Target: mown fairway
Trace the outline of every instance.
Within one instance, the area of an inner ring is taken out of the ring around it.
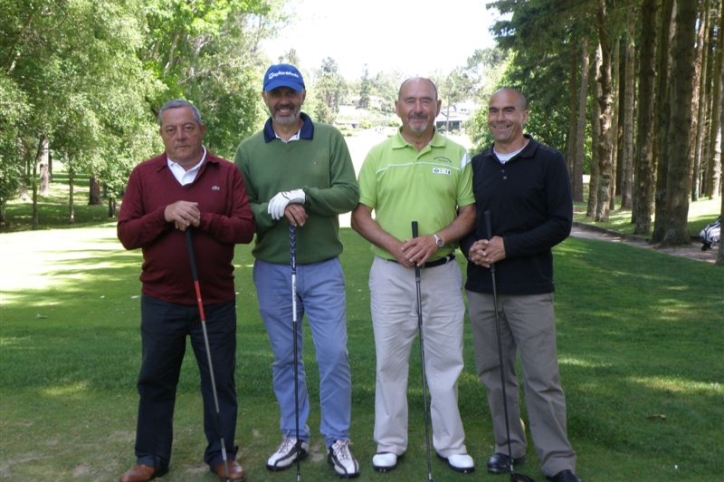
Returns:
[[[579,473],[586,482],[718,481],[723,471],[724,369],[724,277],[720,267],[617,244],[571,238],[556,249],[557,293],[561,371],[567,395],[570,437],[579,455]],[[137,397],[134,384],[140,360],[139,297],[140,252],[125,252],[116,239],[113,223],[94,228],[0,234],[0,367],[0,480],[113,481],[134,462],[133,449]],[[361,480],[416,482],[426,480],[418,349],[413,349],[410,379],[410,448],[397,471],[378,475],[371,467],[375,361],[368,302],[367,273],[371,257],[366,243],[350,229],[341,230],[347,248],[343,257],[348,289],[349,350],[353,371],[353,451],[362,464]],[[264,461],[278,443],[278,414],[271,386],[271,358],[264,329],[258,316],[249,267],[252,262],[249,246],[239,246],[236,256],[239,318],[238,389],[241,408],[236,438],[249,481],[293,481],[295,472],[268,473]],[[172,471],[161,480],[170,482],[215,480],[201,461],[204,447],[197,369],[189,350],[179,386]],[[460,381],[460,403],[470,451],[479,466],[473,475],[454,474],[439,459],[432,460],[435,482],[475,480],[501,481],[507,477],[487,474],[484,464],[493,447],[484,390],[475,377],[470,339],[466,338],[466,369]],[[308,335],[305,354],[312,402],[312,457],[302,464],[303,481],[337,481],[320,447],[317,379],[313,345]],[[542,481],[533,447],[520,471]]]

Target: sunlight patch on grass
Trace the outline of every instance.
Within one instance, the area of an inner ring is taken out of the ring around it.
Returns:
[[[600,227],[629,234],[633,233],[635,225],[631,223],[632,215],[632,210],[627,210],[615,209],[610,211],[608,222],[594,222],[592,218],[586,217],[587,207],[585,203],[575,203],[574,212],[574,221],[593,224]],[[689,203],[688,217],[689,225],[689,230],[691,235],[698,235],[700,229],[706,224],[713,221],[717,216],[721,208],[721,198],[715,198],[713,199],[704,199]],[[641,236],[642,240],[649,236]]]
[[[28,341],[31,337],[0,337],[0,347],[6,347],[17,346]]]
[[[637,384],[642,385],[650,389],[663,390],[688,395],[694,392],[709,392],[714,395],[715,394],[720,395],[724,394],[724,387],[718,383],[707,383],[692,381],[680,378],[666,377],[629,377],[629,380]]]
[[[43,393],[51,397],[70,397],[75,395],[79,395],[88,391],[88,386],[87,382],[77,382],[67,385],[61,386],[57,386],[49,387],[43,390]]]
[[[91,264],[78,262],[88,259],[98,260],[100,252],[117,253],[125,252],[116,238],[115,229],[107,228],[82,228],[74,230],[55,230],[50,237],[46,231],[12,233],[0,235],[0,248],[3,268],[0,272],[0,289],[3,293],[3,304],[9,292],[17,292],[28,289],[42,290],[52,286],[60,279],[68,277],[63,272],[78,269],[79,264],[83,266],[83,271],[98,270],[107,270],[115,266],[113,261],[95,262]],[[74,274],[70,278],[79,279],[85,277]]]
[[[563,356],[559,356],[559,364],[564,365],[580,367],[587,368],[603,368],[613,366],[609,363],[597,363],[590,359],[585,359]]]

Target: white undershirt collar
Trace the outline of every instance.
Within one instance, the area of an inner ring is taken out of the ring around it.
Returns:
[[[193,182],[199,171],[201,166],[205,160],[207,152],[205,147],[202,146],[203,150],[203,154],[201,160],[193,167],[187,170],[184,167],[167,156],[167,164],[174,176],[181,185],[186,185]]]
[[[493,149],[496,156],[502,164],[504,164],[511,159],[523,151],[526,146],[525,144],[524,146],[517,150],[509,153],[499,153],[497,150]]]

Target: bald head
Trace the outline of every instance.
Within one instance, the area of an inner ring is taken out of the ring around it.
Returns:
[[[410,83],[424,83],[429,84],[434,92],[434,100],[436,101],[438,98],[438,94],[437,87],[431,79],[422,77],[412,77],[403,81],[398,92],[398,100],[402,99],[403,93],[406,86]]]
[[[495,91],[491,96],[491,103],[494,97],[504,95],[515,103],[517,108],[522,111],[528,111],[527,98],[519,91],[513,88],[509,87],[504,87]]]

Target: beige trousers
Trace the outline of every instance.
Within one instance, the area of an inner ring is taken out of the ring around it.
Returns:
[[[371,296],[371,309],[377,360],[374,437],[378,452],[389,452],[401,455],[406,451],[408,443],[408,413],[407,394],[410,350],[418,333],[418,316],[415,271],[388,260],[375,257],[370,272],[369,285]],[[421,269],[422,330],[427,382],[429,387],[429,404],[434,448],[441,457],[467,453],[464,441],[465,436],[458,408],[457,380],[463,368],[462,344],[465,307],[462,294],[462,276],[457,262],[451,262],[440,266]],[[422,379],[412,380],[414,397],[422,397]],[[423,413],[414,413],[414,417],[421,418]]]

